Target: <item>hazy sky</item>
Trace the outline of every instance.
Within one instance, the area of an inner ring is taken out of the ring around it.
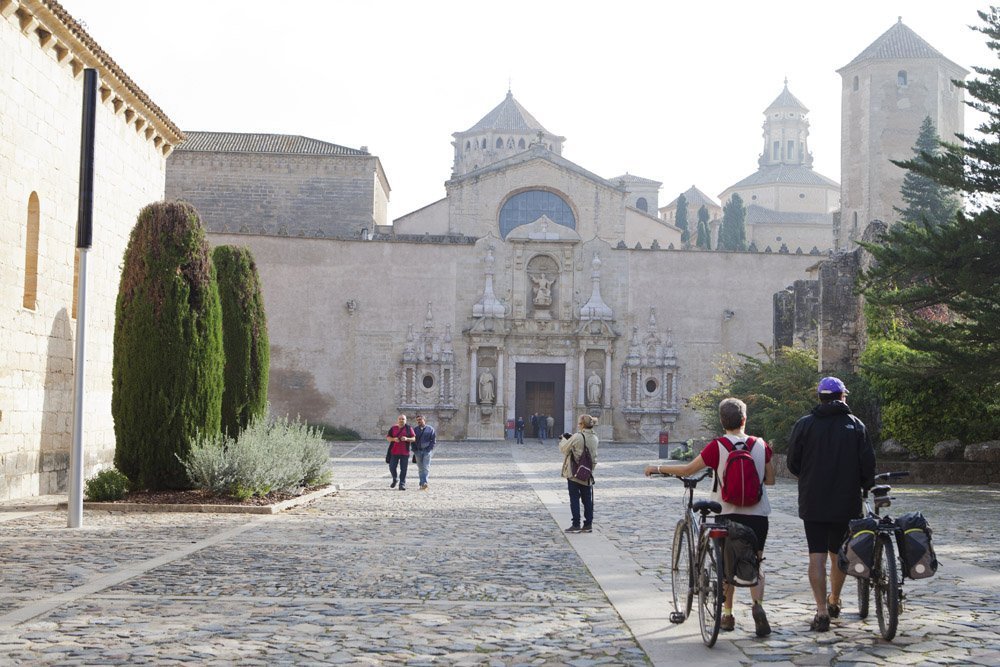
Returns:
[[[712,196],[756,170],[762,146],[762,112],[780,92],[786,75],[790,91],[810,109],[810,144],[817,172],[840,181],[840,69],[896,22],[897,17],[945,55],[962,66],[997,64],[980,34],[970,30],[984,4],[965,0],[789,0],[653,2],[520,1],[490,2],[301,0],[294,2],[215,0],[60,0],[67,9],[181,129],[299,134],[352,147],[365,146],[382,161],[391,185],[390,220],[443,197],[453,160],[452,132],[467,130],[502,100],[508,89],[549,131],[566,137],[563,156],[607,179],[627,172],[663,182],[661,206],[693,184]]]

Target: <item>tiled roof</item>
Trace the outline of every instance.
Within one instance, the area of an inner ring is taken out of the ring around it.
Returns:
[[[847,65],[843,69],[864,61],[880,59],[888,60],[899,59],[941,59],[947,61],[964,72],[965,70],[948,59],[903,23],[901,19],[878,38]]]
[[[765,113],[773,109],[780,108],[794,108],[808,113],[808,109],[788,90],[786,79],[783,90],[775,100],[765,109]]]
[[[710,207],[721,208],[719,203],[712,198],[701,191],[693,185],[688,190],[683,193],[687,202],[689,209],[692,207],[699,208],[703,205]],[[678,197],[662,208],[676,207]]]
[[[661,182],[626,173],[626,174],[607,179],[613,182],[623,181],[627,185],[633,184],[645,186],[662,186]]]
[[[747,224],[753,224],[776,223],[780,224],[797,223],[804,223],[822,225],[832,225],[833,219],[833,214],[782,212],[776,211],[754,204],[746,206],[746,216],[745,220]]]
[[[259,153],[297,155],[369,155],[368,151],[350,148],[298,135],[190,131],[186,133],[187,139],[177,147],[177,151],[189,151],[231,153]]]
[[[550,134],[524,107],[513,98],[512,94],[509,90],[503,101],[466,132],[479,132],[492,130],[507,131],[540,131]]]
[[[726,189],[729,190],[748,186],[778,184],[795,184],[815,186],[816,185],[837,188],[841,187],[838,183],[804,166],[779,164],[762,167],[752,174]]]
[[[41,0],[42,3],[86,49],[88,49],[113,78],[117,79],[142,105],[174,135],[169,141],[174,142],[184,137],[183,133],[169,118],[115,62],[68,12],[57,0]]]

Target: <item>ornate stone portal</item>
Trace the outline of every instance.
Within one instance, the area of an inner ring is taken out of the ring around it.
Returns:
[[[439,426],[442,433],[447,433],[453,416],[457,410],[454,399],[454,351],[450,324],[446,325],[443,334],[434,333],[432,303],[428,302],[423,329],[415,334],[413,323],[409,325],[397,379],[398,409],[404,413],[422,413]]]
[[[655,308],[651,307],[645,336],[640,339],[639,326],[633,326],[627,358],[621,370],[621,380],[623,404],[621,410],[631,431],[639,441],[654,441],[659,431],[669,429],[679,414],[677,387],[678,364],[669,328],[664,339],[659,332],[655,314]]]

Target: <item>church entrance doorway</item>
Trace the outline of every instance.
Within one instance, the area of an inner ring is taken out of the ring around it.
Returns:
[[[515,407],[516,415],[524,417],[529,437],[538,435],[531,430],[530,417],[534,414],[552,416],[555,421],[552,434],[560,434],[564,431],[565,364],[544,364],[516,363],[516,386]]]

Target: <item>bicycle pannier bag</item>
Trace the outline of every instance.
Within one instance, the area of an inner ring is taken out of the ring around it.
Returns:
[[[751,437],[744,443],[733,444],[726,438],[717,438],[720,449],[720,461],[724,450],[728,453],[722,478],[720,482],[722,500],[736,506],[752,506],[760,502],[763,494],[763,486],[761,477],[750,451],[756,439]]]
[[[850,520],[847,534],[838,554],[838,566],[842,572],[859,578],[866,579],[870,578],[874,560],[877,522],[873,517]]]
[[[896,520],[897,525],[902,533],[897,537],[899,549],[903,562],[906,576],[912,579],[926,578],[934,575],[938,567],[938,562],[932,545],[931,536],[932,532],[921,512],[912,512],[900,516]]]
[[[756,535],[752,529],[734,521],[728,521],[728,533],[723,546],[723,567],[725,583],[742,587],[756,586],[759,580],[759,571],[758,548]]]

